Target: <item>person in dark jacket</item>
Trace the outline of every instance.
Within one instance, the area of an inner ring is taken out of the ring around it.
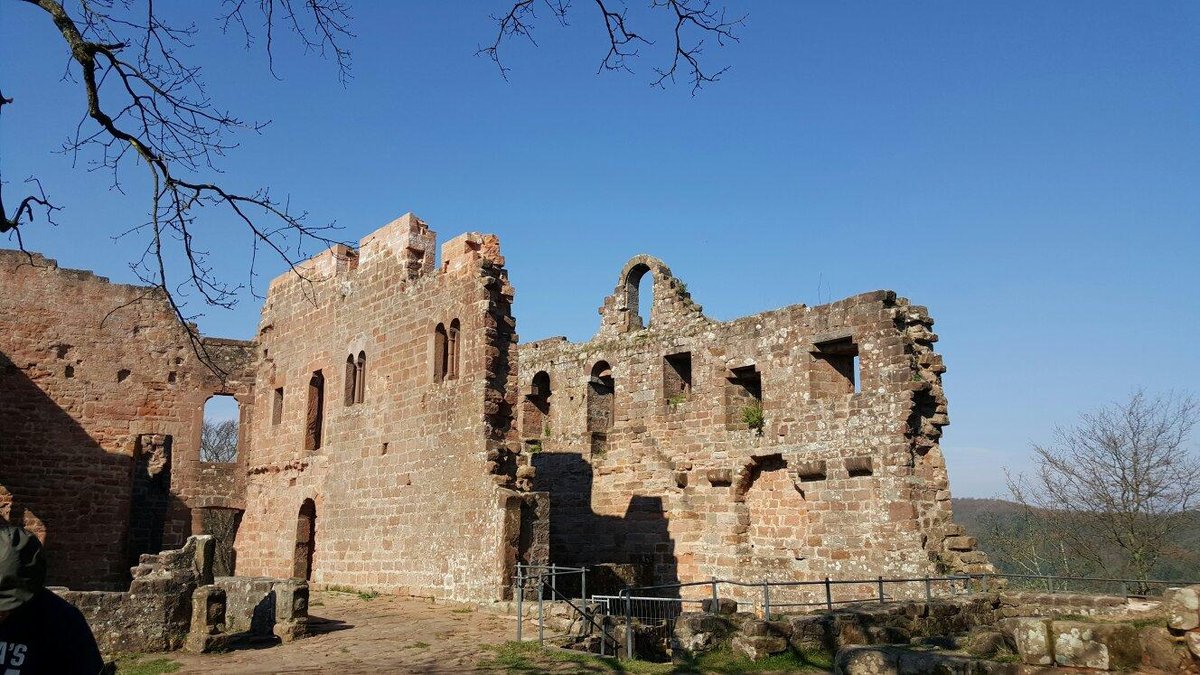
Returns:
[[[104,663],[93,634],[85,619],[78,609],[44,587],[46,565],[41,543],[34,535],[20,527],[0,526],[0,673],[7,675],[96,675],[104,671]]]

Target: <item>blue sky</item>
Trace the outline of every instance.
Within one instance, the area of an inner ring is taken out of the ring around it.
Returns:
[[[751,10],[740,44],[704,52],[710,64],[731,67],[723,80],[692,97],[686,85],[657,91],[649,86],[664,43],[643,51],[633,75],[596,72],[605,41],[587,3],[577,3],[570,27],[561,28],[542,15],[536,46],[515,42],[508,46],[509,82],[473,51],[494,36],[487,14],[504,3],[394,3],[354,1],[354,78],[342,88],[331,64],[287,46],[277,56],[278,81],[267,73],[262,55],[214,29],[205,3],[191,3],[205,35],[190,57],[202,66],[214,100],[245,118],[273,120],[261,135],[247,135],[222,165],[227,183],[248,188],[267,183],[321,220],[336,220],[350,242],[407,211],[418,213],[445,239],[467,229],[499,233],[517,292],[518,329],[524,341],[561,334],[580,341],[595,332],[598,308],[626,258],[643,251],[664,258],[713,318],[724,319],[799,302],[810,304],[886,287],[929,307],[942,340],[951,418],[943,444],[956,496],[985,496],[1003,492],[1001,467],[1026,468],[1031,442],[1048,440],[1052,426],[1142,387],[1152,391],[1196,389],[1200,358],[1193,344],[1200,333],[1200,124],[1200,2],[906,2],[902,3],[730,2],[731,11]],[[132,281],[127,265],[136,247],[111,235],[144,219],[146,200],[130,167],[128,197],[109,190],[110,176],[71,168],[71,159],[54,153],[84,110],[79,86],[59,80],[67,57],[51,23],[36,8],[0,3],[0,89],[15,101],[0,119],[0,168],[10,188],[36,173],[63,207],[58,228],[30,227],[25,242],[68,266],[93,269],[118,281]],[[214,213],[203,234],[219,271],[236,282],[246,277],[245,235]],[[252,337],[260,303],[248,294],[235,311],[208,309],[198,322],[206,333]],[[282,265],[267,259],[260,264],[260,291]],[[637,11],[645,31],[664,28],[663,17]]]

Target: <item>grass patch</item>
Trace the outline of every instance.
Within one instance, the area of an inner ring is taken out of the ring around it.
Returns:
[[[181,664],[169,658],[162,657],[150,658],[141,654],[133,654],[122,657],[117,660],[117,672],[121,675],[158,675],[175,672],[180,669]]]
[[[832,667],[831,659],[822,652],[788,652],[754,661],[725,647],[675,663],[657,663],[638,660],[623,660],[567,650],[540,647],[534,642],[510,642],[483,646],[496,655],[479,663],[482,668],[510,672],[545,672],[549,670],[562,671],[569,663],[571,672],[590,673],[629,673],[637,675],[664,675],[676,673],[722,673],[771,672],[810,673],[828,672]]]
[[[361,591],[356,593],[360,600],[372,600],[380,596],[379,592],[374,591]]]
[[[418,641],[409,646],[410,648],[417,649],[426,649],[430,647],[430,644],[422,641]]]
[[[452,609],[450,613],[461,614],[466,614],[474,612],[474,608],[467,606],[469,607],[463,607]]]

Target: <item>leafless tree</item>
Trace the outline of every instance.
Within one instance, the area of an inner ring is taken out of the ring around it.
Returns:
[[[202,428],[200,455],[203,462],[233,462],[237,459],[238,425],[236,420],[227,420],[216,422],[209,420],[204,420]]]
[[[652,84],[659,87],[676,81],[677,76],[684,77],[691,84],[693,95],[706,84],[717,82],[726,71],[727,67],[712,70],[701,62],[706,38],[720,46],[739,41],[736,31],[745,24],[748,15],[729,16],[724,5],[715,5],[709,0],[650,0],[650,8],[666,14],[671,54],[666,64],[653,68],[655,75]],[[602,21],[608,38],[607,51],[600,62],[598,73],[606,70],[632,72],[630,64],[639,54],[639,49],[656,44],[649,33],[634,29],[625,0],[592,0],[593,16]],[[515,0],[506,13],[491,16],[498,24],[498,35],[490,45],[480,47],[477,53],[493,60],[505,78],[509,71],[500,58],[500,47],[511,38],[524,38],[536,45],[533,34],[539,8],[546,10],[561,26],[566,26],[573,9],[570,0]]]
[[[1150,397],[1138,390],[1127,401],[1083,414],[1076,426],[1056,429],[1052,445],[1035,447],[1035,469],[1031,476],[1009,477],[1009,489],[1016,502],[1035,510],[1044,521],[1047,535],[1078,557],[1081,565],[1142,580],[1149,578],[1167,550],[1195,516],[1193,512],[1200,503],[1200,461],[1191,445],[1190,433],[1200,420],[1200,407],[1191,397],[1172,394]]]

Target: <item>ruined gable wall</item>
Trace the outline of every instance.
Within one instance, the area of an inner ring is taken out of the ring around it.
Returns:
[[[130,525],[143,534],[138,541],[163,547],[179,546],[192,531],[192,507],[238,504],[241,486],[233,465],[213,469],[229,476],[212,483],[203,476],[207,466],[199,461],[199,432],[206,398],[217,391],[239,395],[247,404],[252,381],[244,379],[244,368],[224,384],[200,362],[167,302],[145,287],[116,284],[88,272],[65,269],[40,255],[0,250],[0,519],[28,527],[44,540],[49,560],[49,583],[79,588],[121,588],[128,582],[132,558]],[[245,364],[245,343],[216,340],[212,347],[228,365]],[[147,489],[169,487],[169,492],[146,496]]]
[[[743,580],[837,578],[934,572],[933,557],[959,569],[979,569],[987,563],[980,553],[947,551],[946,543],[969,549],[950,521],[949,488],[937,441],[947,417],[940,382],[941,360],[932,349],[931,321],[924,309],[883,290],[816,307],[793,306],[724,323],[707,320],[665,264],[641,255],[627,265],[614,292],[601,307],[601,330],[583,345],[552,338],[520,347],[520,432],[537,470],[537,488],[552,492],[551,556],[559,564],[629,562],[652,566],[656,582],[707,580],[711,576]],[[589,396],[596,400],[595,363],[608,363],[615,391],[611,427],[604,430],[604,414],[589,413]],[[642,330],[631,291],[639,272],[654,274],[654,297],[649,330]],[[764,423],[761,435],[745,424],[742,411],[753,403],[738,375],[759,372]],[[850,344],[859,351],[861,367],[859,392],[852,392],[838,373]],[[679,372],[664,356],[690,352],[691,387],[681,392]],[[549,397],[533,383],[541,371],[549,375]]]
[[[272,282],[260,327],[261,360],[257,407],[270,412],[277,388],[284,392],[278,424],[267,413],[255,419],[248,479],[248,507],[237,541],[239,574],[293,575],[298,510],[307,498],[316,502],[316,528],[312,575],[314,583],[404,591],[420,595],[478,600],[498,598],[515,558],[521,511],[526,497],[514,492],[516,461],[507,450],[514,395],[515,329],[510,309],[512,292],[494,236],[466,234],[443,245],[443,268],[434,270],[435,234],[411,213],[365,238],[357,252],[339,246],[307,262],[300,272],[308,279],[286,274]],[[457,378],[434,378],[435,326],[459,320]],[[309,380],[318,369],[325,378],[322,446],[313,452],[305,448]],[[347,356],[366,356],[366,384],[361,403],[346,404]]]

